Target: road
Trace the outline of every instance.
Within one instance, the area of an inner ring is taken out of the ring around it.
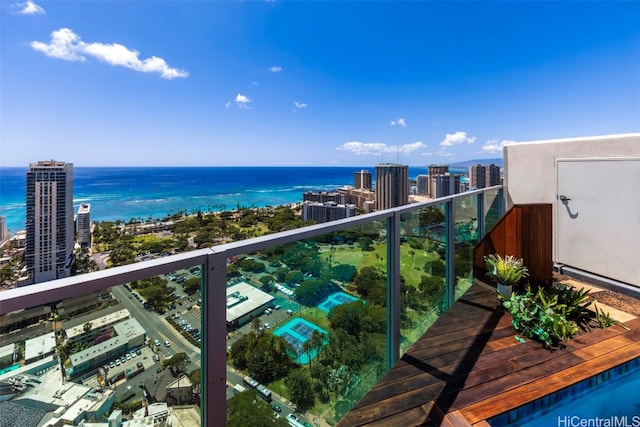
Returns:
[[[152,312],[144,308],[138,300],[129,297],[130,293],[122,285],[112,288],[112,295],[131,313],[132,317],[136,318],[147,333],[147,337],[151,343],[157,338],[163,343],[159,349],[159,353],[164,357],[168,357],[180,352],[185,352],[194,366],[193,369],[200,367],[200,349],[194,346],[181,336],[166,320],[163,316]],[[170,342],[171,347],[164,347],[165,340]]]

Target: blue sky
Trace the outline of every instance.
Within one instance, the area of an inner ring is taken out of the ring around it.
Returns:
[[[635,132],[640,129],[640,1],[485,2],[279,1],[256,2],[166,1],[1,1],[0,9],[0,166],[25,166],[37,160],[53,159],[71,162],[77,166],[266,165],[366,165],[397,161],[415,166],[501,156],[503,143]]]

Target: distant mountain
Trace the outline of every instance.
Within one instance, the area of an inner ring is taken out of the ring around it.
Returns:
[[[453,169],[467,169],[472,166],[477,165],[478,163],[484,166],[489,166],[487,165],[494,164],[502,169],[503,165],[503,158],[490,158],[488,159],[477,159],[460,162],[454,163],[449,164],[449,167]]]

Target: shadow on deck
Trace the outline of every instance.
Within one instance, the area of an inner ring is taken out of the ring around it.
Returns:
[[[485,420],[640,356],[640,318],[635,318],[624,323],[605,329],[597,329],[567,342],[565,349],[545,350],[540,343],[528,340],[522,345],[514,339],[515,333],[510,323],[512,318],[500,308],[495,290],[477,282],[402,356],[398,362],[362,400],[338,423],[338,427],[357,426],[487,426]]]

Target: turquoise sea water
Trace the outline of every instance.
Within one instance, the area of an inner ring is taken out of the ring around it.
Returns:
[[[365,168],[375,175],[375,167],[114,167],[74,167],[74,210],[82,203],[91,203],[91,220],[96,221],[112,221],[120,219],[126,221],[132,218],[157,219],[176,212],[217,211],[235,209],[238,204],[245,207],[253,206],[258,207],[283,205],[302,201],[302,194],[307,191],[329,191],[344,185],[353,185],[353,173]],[[6,218],[7,227],[12,233],[24,229],[25,213],[25,168],[0,168],[0,215]],[[410,177],[426,173],[426,168],[410,168]]]

